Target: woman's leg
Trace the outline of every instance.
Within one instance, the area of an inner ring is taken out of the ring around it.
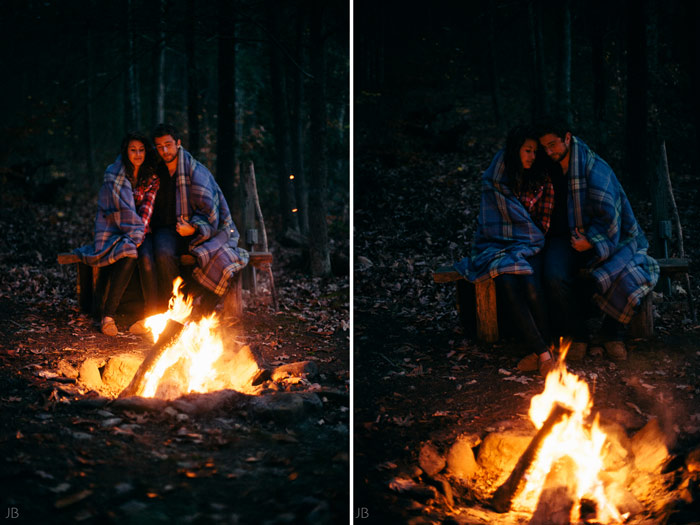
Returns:
[[[108,317],[113,318],[120,302],[123,294],[127,287],[137,263],[137,258],[124,257],[115,262],[112,266],[109,281],[109,288],[107,297],[104,308],[103,317]]]
[[[143,242],[138,250],[138,264],[140,281],[145,304],[144,313],[144,317],[150,317],[158,312],[158,287],[154,256],[152,235],[149,233],[144,238]]]
[[[542,333],[539,326],[546,326],[546,312],[542,303],[542,296],[537,294],[537,287],[533,275],[524,275],[504,274],[496,277],[496,285],[500,291],[500,295],[506,300],[502,302],[514,325],[518,336],[534,353],[540,354],[547,351],[549,347],[549,332]]]

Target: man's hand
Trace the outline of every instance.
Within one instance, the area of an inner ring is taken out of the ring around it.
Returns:
[[[593,247],[585,236],[582,229],[576,228],[571,238],[571,244],[574,249],[579,252],[583,252],[589,250]]]
[[[190,236],[195,233],[196,229],[189,223],[180,217],[178,219],[176,226],[176,230],[178,234],[184,237]]]

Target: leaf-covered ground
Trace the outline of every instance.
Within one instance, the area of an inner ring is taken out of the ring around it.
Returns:
[[[411,98],[409,91],[403,97],[360,94],[355,109],[360,130],[374,130],[368,123],[387,120],[375,127],[387,133],[357,133],[354,181],[355,202],[354,287],[354,513],[378,523],[505,523],[514,518],[495,514],[482,507],[455,479],[450,480],[452,493],[448,498],[443,486],[418,468],[421,445],[429,440],[444,455],[460,433],[484,436],[508,421],[526,419],[530,398],[543,390],[543,380],[536,375],[519,373],[515,368],[522,351],[512,340],[490,345],[476,342],[458,325],[454,285],[433,283],[432,271],[468,255],[478,212],[480,175],[501,145],[501,133],[479,122],[488,110],[487,100],[461,113],[469,126],[459,137],[458,147],[441,149],[436,121],[408,118],[411,108],[396,108]],[[590,383],[595,409],[617,408],[642,416],[644,421],[657,416],[672,442],[675,455],[700,445],[700,328],[688,313],[685,281],[678,281],[673,299],[656,296],[656,333],[652,339],[628,341],[629,360],[617,364],[603,357],[589,357],[569,368]],[[685,249],[692,260],[698,252],[698,186],[687,165],[671,165],[674,188],[684,229]],[[395,491],[397,477],[436,487],[436,498]],[[670,513],[649,507],[632,522],[664,523]],[[650,203],[635,197],[633,204],[638,219],[649,232]],[[698,297],[697,265],[693,261],[690,273],[693,296]],[[459,102],[454,103],[455,121],[459,121]]]
[[[32,523],[141,523],[164,522],[189,523],[334,523],[346,521],[349,510],[349,278],[312,279],[297,267],[298,253],[273,244],[275,278],[280,300],[278,311],[273,312],[263,288],[258,299],[247,296],[249,307],[228,330],[228,345],[249,345],[270,367],[296,361],[315,360],[319,372],[316,377],[272,384],[280,392],[314,392],[323,406],[262,417],[233,402],[215,404],[211,410],[182,411],[172,407],[119,409],[72,377],[87,358],[107,358],[124,352],[142,356],[151,347],[147,340],[124,332],[114,339],[103,335],[93,320],[78,310],[75,294],[75,267],[57,265],[56,254],[91,240],[96,196],[67,188],[50,204],[32,202],[24,195],[5,191],[0,212],[0,489],[2,512]],[[132,319],[128,312],[116,318],[122,333]],[[347,239],[336,244],[347,246]]]

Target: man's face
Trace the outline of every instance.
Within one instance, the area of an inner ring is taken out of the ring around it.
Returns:
[[[549,157],[555,162],[561,162],[569,153],[569,147],[571,138],[571,134],[568,131],[563,139],[553,133],[546,134],[539,138],[540,143]]]
[[[179,139],[176,142],[171,135],[165,135],[154,139],[155,146],[159,154],[166,164],[173,162],[177,158],[178,149],[181,143]]]

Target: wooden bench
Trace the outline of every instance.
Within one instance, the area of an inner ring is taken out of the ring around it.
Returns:
[[[81,311],[97,316],[100,315],[106,287],[106,273],[101,268],[87,265],[74,253],[58,253],[57,260],[60,265],[75,264],[77,271],[76,293]],[[224,316],[238,317],[242,312],[242,291],[240,271],[234,275],[233,281],[223,299]],[[271,267],[273,259],[272,252],[259,252],[251,251],[248,265],[271,273]],[[184,267],[192,267],[195,263],[195,259],[191,254],[180,255],[180,264]],[[274,287],[274,282],[271,278],[271,290],[276,310],[276,293]]]
[[[457,287],[457,306],[463,325],[470,331],[476,331],[476,335],[479,340],[492,343],[499,339],[498,316],[496,288],[494,278],[475,283],[470,283],[451,266],[441,266],[433,274],[433,282],[440,283],[455,282]],[[648,337],[653,335],[653,318],[651,306],[651,297],[649,293],[644,299],[638,311],[630,323],[629,333],[633,337]],[[666,259],[657,259],[662,276],[669,276],[680,273],[688,273],[689,265],[689,260],[684,258],[668,258]]]

